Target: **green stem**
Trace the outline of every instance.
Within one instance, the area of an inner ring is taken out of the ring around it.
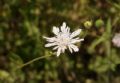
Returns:
[[[17,68],[20,69],[34,62],[47,57],[52,55],[47,55],[49,56],[44,56],[38,57],[32,60],[27,62],[19,67]]]
[[[88,48],[88,52],[91,53],[92,53],[96,50],[94,50],[96,46],[105,40],[104,35],[103,35],[98,39],[94,40],[90,47]]]
[[[107,72],[107,74],[108,78],[106,78],[107,82],[105,83],[110,83],[110,72],[111,68],[110,70],[111,66],[111,42],[110,44],[111,38],[111,27],[112,29],[111,23],[111,19],[109,18],[107,22],[106,33],[106,38],[107,36],[105,43],[106,51],[106,55],[109,60],[108,62],[109,68]]]

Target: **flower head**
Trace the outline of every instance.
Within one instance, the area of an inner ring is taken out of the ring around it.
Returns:
[[[84,40],[85,39],[79,39],[81,38],[75,36],[78,36],[80,34],[81,30],[82,29],[79,29],[75,31],[72,33],[70,33],[70,29],[67,25],[66,27],[66,23],[64,21],[63,24],[60,28],[59,30],[59,28],[54,26],[53,29],[54,30],[52,30],[55,35],[54,37],[44,37],[49,43],[44,46],[47,47],[52,47],[53,46],[54,47],[53,50],[57,50],[57,56],[58,56],[62,53],[64,53],[67,48],[69,49],[71,53],[74,51],[76,52],[79,51],[79,48],[75,45],[74,44]]]
[[[113,44],[118,47],[120,47],[120,33],[119,33],[115,34],[115,35],[112,40]]]

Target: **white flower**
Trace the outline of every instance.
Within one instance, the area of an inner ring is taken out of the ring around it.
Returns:
[[[112,40],[113,44],[118,47],[120,47],[120,33],[119,33],[115,34],[115,35]]]
[[[74,51],[76,52],[79,51],[79,48],[75,45],[74,44],[84,40],[85,39],[79,39],[81,38],[75,36],[78,36],[80,34],[81,30],[82,29],[79,29],[75,31],[72,33],[70,33],[70,29],[67,25],[66,27],[66,23],[64,21],[63,24],[60,28],[59,30],[59,28],[54,26],[53,29],[53,33],[56,35],[53,37],[48,38],[50,37],[44,37],[49,43],[44,46],[46,47],[50,47],[54,46],[53,50],[57,50],[57,56],[58,56],[62,53],[64,53],[67,48],[69,49],[71,53]]]

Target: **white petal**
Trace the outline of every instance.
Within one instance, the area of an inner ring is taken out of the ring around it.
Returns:
[[[70,46],[75,52],[79,51],[79,48],[76,46],[72,44]]]
[[[57,46],[52,49],[55,50],[59,48],[59,46]]]
[[[42,37],[46,39],[47,39],[48,42],[55,42],[56,38],[57,37],[49,37],[51,38],[47,37]]]
[[[67,25],[66,30],[65,32],[67,33],[70,33],[70,29]]]
[[[48,37],[43,36],[43,38],[48,39],[46,38],[50,38]]]
[[[71,42],[72,44],[77,43],[85,40],[83,39],[72,39]]]
[[[67,47],[62,47],[61,51],[62,49],[62,53],[64,53],[66,48]]]
[[[75,31],[69,36],[72,38],[80,34],[81,30],[82,29],[79,29]]]
[[[54,46],[57,44],[55,43],[49,43],[45,45],[45,47],[49,47]]]
[[[69,45],[68,48],[72,54],[72,52],[73,52],[71,47]]]
[[[57,34],[58,36],[59,30],[60,29],[54,26],[53,28],[53,32],[56,36]]]
[[[59,56],[61,52],[61,48],[58,48],[57,53],[57,58]]]
[[[61,27],[61,31],[64,32],[65,32],[66,24],[64,21],[63,24]]]

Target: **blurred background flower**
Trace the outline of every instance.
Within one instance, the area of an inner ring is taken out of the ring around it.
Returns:
[[[120,34],[118,33],[117,35],[116,33],[112,40],[113,44],[118,47],[120,47]]]

